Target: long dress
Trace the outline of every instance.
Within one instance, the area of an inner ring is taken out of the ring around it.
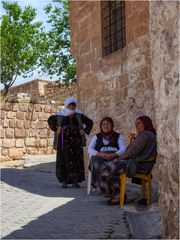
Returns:
[[[80,134],[80,129],[78,120],[76,114],[69,116],[63,116],[61,123],[61,132],[58,136],[57,152],[56,159],[56,176],[59,182],[66,182],[67,184],[71,184],[75,182],[79,183],[85,180],[84,163],[83,153],[82,138]],[[84,130],[86,134],[89,134],[92,128],[93,124],[92,120],[85,116],[86,115],[81,114],[81,118],[82,122],[85,127]],[[49,126],[53,131],[57,131],[57,115],[49,116],[48,122]]]

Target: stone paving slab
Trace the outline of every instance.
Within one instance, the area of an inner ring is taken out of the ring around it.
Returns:
[[[30,168],[23,169],[10,168],[6,167],[1,169],[1,177],[2,183],[1,185],[2,197],[1,201],[2,207],[1,215],[2,213],[1,224],[2,228],[1,235],[2,239],[103,239],[111,239],[111,235],[116,231],[118,233],[123,228],[125,236],[129,238],[130,233],[125,219],[125,215],[122,209],[118,206],[111,207],[106,205],[105,201],[101,196],[93,195],[88,196],[86,193],[86,186],[84,182],[81,189],[75,189],[71,188],[67,189],[61,189],[59,182],[56,179],[55,175],[51,173],[35,171]],[[117,230],[113,228],[117,225]]]
[[[162,232],[161,226],[159,222],[160,222],[160,218],[158,213],[154,212],[142,212],[140,213],[127,213],[127,222],[130,229],[131,233],[133,239],[157,239],[161,238]]]
[[[2,239],[128,239],[137,236],[136,228],[138,223],[142,226],[142,222],[149,212],[155,214],[148,218],[148,224],[152,224],[158,215],[157,204],[155,201],[150,208],[138,206],[136,202],[140,195],[140,187],[129,182],[127,188],[128,201],[124,208],[120,208],[120,206],[108,206],[105,199],[94,192],[90,195],[86,195],[86,183],[81,184],[82,188],[78,189],[69,188],[67,189],[62,189],[55,176],[55,155],[50,155],[46,156],[26,156],[20,164],[16,163],[16,166],[10,165],[1,166],[1,235]],[[147,232],[144,236],[152,239],[152,232],[147,228]]]

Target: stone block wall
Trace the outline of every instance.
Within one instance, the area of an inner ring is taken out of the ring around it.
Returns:
[[[51,83],[51,81],[36,79],[34,80],[32,80],[32,81],[17,85],[18,86],[14,86],[9,89],[8,95],[12,95],[15,96],[19,93],[26,93],[35,98],[45,97],[44,96],[44,89],[46,85],[46,84]]]
[[[77,98],[77,88],[76,84],[69,85],[69,86],[64,85],[60,85],[51,82],[46,85],[44,89],[44,94],[46,98],[50,99],[61,100],[63,102],[67,99],[65,98],[72,97]]]
[[[7,96],[15,96],[15,97],[20,93],[26,93],[32,100],[32,101],[37,103],[39,100],[43,99],[58,100],[59,98],[63,103],[65,99],[69,97],[73,97],[77,98],[77,89],[76,84],[71,84],[73,85],[67,86],[62,84],[60,85],[54,81],[50,81],[38,79],[36,79],[10,88]]]
[[[15,159],[26,154],[48,154],[53,153],[52,143],[53,137],[53,132],[49,128],[47,122],[48,117],[53,114],[58,110],[58,107],[54,105],[27,104],[9,103],[5,103],[0,105],[0,119],[1,123],[0,132],[1,130],[0,139],[1,161],[7,161],[5,160]]]
[[[165,235],[164,238],[169,239],[179,239],[179,48],[180,50],[179,41],[179,1],[150,1],[150,33],[152,72],[152,77],[154,85],[154,93],[155,115],[157,130],[158,151],[159,159],[158,163],[159,165],[158,170],[159,182],[159,205],[161,216],[165,231]]]
[[[107,115],[112,117],[115,122],[115,129],[121,131],[123,130],[125,134],[130,131],[135,131],[133,128],[136,117],[142,114],[147,114],[154,119],[153,86],[153,82],[151,76],[151,69],[149,31],[149,1],[126,1],[125,5],[126,23],[126,47],[104,57],[102,57],[101,15],[100,5],[100,1],[71,1],[71,16],[70,20],[71,26],[71,51],[76,60],[77,65],[78,98],[82,110],[90,117],[94,120],[94,126],[92,134],[99,131],[99,123],[102,117]]]

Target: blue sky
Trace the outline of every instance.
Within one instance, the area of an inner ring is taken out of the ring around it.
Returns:
[[[12,0],[8,0],[8,2],[17,2],[23,10],[25,6],[31,6],[37,10],[37,15],[36,20],[39,21],[43,22],[43,26],[44,25],[46,29],[48,29],[48,25],[46,23],[47,17],[43,9],[44,9],[44,7],[50,3],[52,3],[52,0],[18,0],[14,1]],[[25,79],[21,77],[18,77],[16,81],[13,86],[38,78],[43,79],[50,80],[50,78],[46,75],[43,76],[38,74],[37,72],[34,72],[33,76],[31,78],[27,78]],[[1,16],[2,15],[5,13],[1,4],[0,8],[1,12]],[[0,83],[0,89],[4,88],[3,87],[2,83],[1,85]],[[53,80],[55,80],[54,78]]]

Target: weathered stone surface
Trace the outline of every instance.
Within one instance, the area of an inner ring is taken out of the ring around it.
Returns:
[[[24,125],[24,121],[22,120],[17,120],[16,124],[17,128],[21,128],[19,129],[23,128]]]
[[[38,121],[36,124],[37,129],[43,129],[47,127],[47,121]]]
[[[28,120],[24,121],[24,127],[25,129],[29,129],[31,124],[32,123]]]
[[[24,155],[24,153],[22,149],[20,148],[10,148],[9,151],[9,157],[15,159],[13,158],[19,157],[23,155]]]
[[[27,112],[28,110],[28,108],[29,104],[25,103],[24,104],[20,104],[19,106],[19,110],[23,112]]]
[[[154,85],[154,97],[155,112],[157,127],[158,150],[159,156],[159,195],[160,193],[159,205],[161,212],[161,217],[165,230],[165,238],[179,239],[179,194],[179,178],[178,180],[179,172],[179,134],[178,123],[177,119],[179,118],[179,89],[178,91],[179,82],[178,78],[179,74],[179,68],[177,63],[177,59],[179,46],[179,25],[178,21],[179,17],[179,5],[178,1],[150,1],[150,21],[151,55],[152,63],[151,67],[152,71],[152,77]]]
[[[47,120],[49,116],[49,114],[47,113],[39,113],[39,119],[38,117],[39,121],[47,121]]]
[[[30,96],[29,94],[25,93],[17,93],[17,102],[21,103],[22,102],[26,102],[26,103],[30,102],[31,97]]]
[[[11,148],[15,146],[15,139],[3,139],[3,140],[2,144],[3,148]]]
[[[1,155],[4,156],[8,156],[9,154],[9,149],[8,148],[5,148],[1,149]]]
[[[16,141],[16,145],[14,145],[18,148],[23,148],[25,146],[24,143],[24,139],[17,139]]]
[[[91,2],[93,13],[87,15],[80,10],[78,1],[71,1],[71,9],[77,9],[71,12],[71,49],[73,54],[77,61],[78,96],[80,107],[86,114],[94,120],[94,126],[92,134],[99,130],[99,122],[104,115],[113,116],[117,130],[130,131],[138,114],[150,114],[154,120],[153,109],[153,97],[152,82],[150,64],[150,45],[148,27],[149,29],[148,12],[149,2],[140,2],[136,3],[131,1],[126,3],[126,11],[127,17],[126,21],[127,41],[126,47],[102,58],[102,52],[100,24],[101,20],[100,9],[100,1]],[[79,39],[78,35],[84,34],[83,29],[92,33]],[[133,102],[130,107],[126,109],[126,105],[132,100]],[[90,3],[84,0],[84,4],[88,7]],[[128,38],[130,32],[135,34]],[[83,56],[82,51],[78,50],[83,48]],[[89,69],[84,67],[89,65]],[[146,80],[149,84],[144,84]]]
[[[4,138],[5,134],[5,130],[4,129],[0,129],[0,138]]]
[[[5,117],[5,113],[6,112],[2,111],[1,110],[0,119],[4,119]]]
[[[34,121],[38,120],[38,113],[37,112],[33,112],[32,117],[32,121]]]
[[[36,146],[36,144],[37,142],[35,138],[27,138],[25,141],[25,145],[28,147],[32,147]]]
[[[39,143],[39,146],[42,147],[46,147],[47,145],[47,139],[41,139]]]
[[[10,119],[14,119],[16,115],[16,113],[14,112],[7,112],[7,118]]]
[[[19,119],[24,120],[25,117],[24,112],[17,112],[16,114],[16,118]]]
[[[9,159],[24,155],[25,154],[49,154],[53,152],[52,143],[53,136],[53,132],[49,128],[47,122],[48,117],[53,114],[57,111],[59,107],[54,105],[55,106],[49,105],[42,105],[22,104],[18,103],[12,104],[4,104],[4,103],[0,105],[1,113],[3,113],[3,117],[1,120],[1,127],[0,131],[1,131],[0,135],[1,139],[1,149],[2,147],[1,155],[3,155],[1,161],[9,160]],[[42,112],[46,109],[46,113]],[[15,150],[17,147],[17,151]],[[3,156],[7,156],[6,158]],[[16,111],[12,110],[15,109]]]
[[[14,135],[14,129],[13,128],[10,128],[6,129],[6,138],[11,138],[12,139]]]
[[[27,131],[24,129],[15,129],[15,138],[25,138],[27,134]]]

